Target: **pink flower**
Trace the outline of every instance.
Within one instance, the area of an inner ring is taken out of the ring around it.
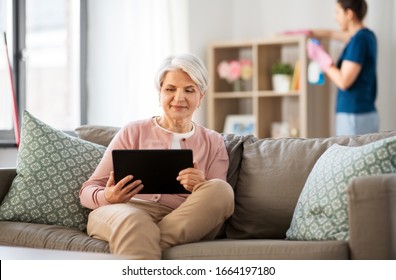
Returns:
[[[220,78],[229,80],[228,79],[230,70],[229,64],[228,62],[224,60],[219,63],[217,70],[220,77]]]
[[[228,80],[232,82],[238,80],[240,78],[241,74],[241,67],[240,63],[236,60],[232,60],[229,64],[230,69],[229,72]]]
[[[252,66],[252,62],[250,60],[246,59],[242,59],[240,60],[241,70],[241,78],[244,80],[250,80],[252,77],[253,71]]]
[[[220,62],[217,68],[217,72],[218,72],[220,78],[227,80],[230,84],[240,79],[247,80],[251,79],[252,77],[252,62],[248,59],[241,59],[239,60],[234,60],[228,61],[224,60]]]

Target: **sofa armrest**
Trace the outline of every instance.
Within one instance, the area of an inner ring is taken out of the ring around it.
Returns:
[[[16,169],[14,168],[0,168],[0,203],[1,203],[8,192],[12,182],[16,175]]]
[[[396,259],[396,174],[387,174],[385,175],[377,175],[360,177],[353,180],[348,189],[349,217],[350,242],[351,259]]]

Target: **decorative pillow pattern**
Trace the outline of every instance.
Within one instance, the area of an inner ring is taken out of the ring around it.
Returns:
[[[391,137],[359,147],[348,147],[335,144],[328,149],[318,160],[312,170],[309,176],[298,200],[290,227],[286,233],[287,239],[306,240],[349,240],[347,197],[347,188],[350,181],[355,178],[360,176],[390,173],[396,172],[396,137]]]
[[[85,231],[89,210],[81,206],[79,198],[79,191],[84,181],[86,181],[93,172],[101,159],[106,148],[68,135],[47,125],[34,117],[29,113],[25,111],[23,115],[21,134],[21,142],[17,157],[17,174],[6,197],[0,207],[0,220],[62,225],[79,229]]]

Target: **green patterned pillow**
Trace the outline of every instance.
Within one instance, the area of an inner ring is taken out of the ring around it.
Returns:
[[[62,225],[79,229],[85,231],[89,210],[81,206],[79,198],[79,191],[84,181],[88,179],[95,169],[103,155],[105,147],[85,141],[48,126],[25,111],[23,115],[21,133],[21,142],[17,157],[17,175],[12,183],[11,187],[0,208],[0,220]]]
[[[297,203],[290,227],[286,234],[287,239],[300,240],[349,240],[348,216],[347,199],[347,188],[350,181],[358,176],[392,173],[396,172],[396,137],[391,137],[358,147],[347,147],[334,144],[319,158],[308,177]]]

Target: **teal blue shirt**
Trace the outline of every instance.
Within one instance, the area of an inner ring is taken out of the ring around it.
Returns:
[[[377,44],[375,34],[370,30],[366,28],[363,28],[356,33],[350,40],[344,49],[337,63],[337,67],[341,69],[341,65],[344,60],[352,61],[361,65],[361,70],[353,84],[348,89],[344,90],[338,89],[336,112],[351,113],[357,114],[362,113],[366,113],[376,111],[375,103],[377,92],[377,77],[376,73],[377,55]]]

